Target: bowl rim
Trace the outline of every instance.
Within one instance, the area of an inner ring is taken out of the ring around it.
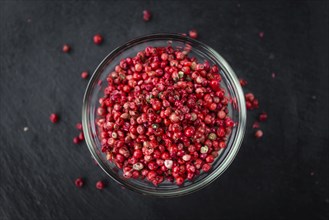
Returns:
[[[244,95],[242,88],[234,71],[224,58],[216,51],[209,46],[197,40],[179,34],[169,33],[157,33],[141,36],[129,41],[111,51],[100,63],[96,68],[91,77],[86,88],[83,99],[82,114],[82,121],[83,129],[87,146],[94,159],[95,159],[102,170],[116,182],[133,191],[139,193],[146,195],[151,195],[157,197],[173,197],[185,195],[192,193],[204,188],[213,182],[230,166],[237,154],[243,141],[245,133],[246,121],[247,119]],[[239,119],[235,138],[230,148],[222,162],[218,166],[218,167],[208,174],[203,180],[190,185],[185,188],[180,188],[170,191],[163,192],[155,191],[150,192],[150,191],[134,187],[121,179],[112,174],[106,169],[106,165],[99,157],[93,144],[89,123],[89,115],[87,109],[89,104],[88,97],[93,93],[93,88],[99,75],[103,73],[103,69],[108,65],[107,61],[113,58],[123,50],[132,45],[143,43],[148,40],[178,40],[187,43],[189,42],[197,45],[211,54],[221,66],[233,89],[238,100],[237,104],[239,113]]]

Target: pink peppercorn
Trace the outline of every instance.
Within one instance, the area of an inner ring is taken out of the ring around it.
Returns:
[[[267,120],[268,116],[266,112],[264,112],[260,114],[259,117],[259,121],[263,122]]]
[[[252,126],[252,128],[259,128],[260,126],[258,121],[255,121]]]
[[[259,37],[262,38],[264,37],[264,32],[259,32]]]
[[[75,144],[79,144],[80,142],[80,141],[79,137],[74,137],[73,140],[74,145]]]
[[[257,109],[258,107],[259,109],[259,103],[258,99],[255,98],[252,102],[253,108]]]
[[[202,166],[202,170],[205,172],[208,172],[211,168],[210,164],[207,163]]]
[[[96,34],[95,36],[94,34],[93,41],[96,45],[100,45],[103,41],[103,38],[100,34]]]
[[[212,163],[214,161],[214,157],[212,155],[208,155],[205,159],[207,163]]]
[[[243,79],[239,79],[240,84],[241,86],[245,86],[249,83],[247,81]]]
[[[255,137],[257,138],[261,138],[263,135],[263,131],[261,130],[257,130],[255,133]]]
[[[184,178],[179,176],[179,177],[176,178],[176,184],[178,185],[182,185],[184,182]]]
[[[67,53],[71,51],[71,49],[70,45],[66,44],[64,44],[62,48],[62,51],[65,53]]]
[[[49,118],[52,123],[54,123],[58,122],[59,117],[58,116],[57,114],[53,113],[52,113]]]
[[[80,177],[75,180],[75,185],[80,188],[84,185],[84,182],[82,178]]]
[[[151,20],[152,15],[150,11],[148,10],[144,10],[143,13],[143,20],[146,21],[146,22]]]
[[[185,136],[188,137],[192,137],[194,135],[195,131],[194,127],[187,127],[184,131]]]
[[[84,140],[84,136],[83,132],[80,132],[78,137],[80,141],[81,139],[81,141]]]
[[[102,181],[98,181],[96,184],[96,188],[100,190],[102,190],[105,186],[104,182]]]
[[[89,75],[87,71],[85,71],[81,73],[81,78],[85,79],[88,78]]]
[[[198,32],[194,29],[193,29],[189,31],[189,36],[194,39],[196,39],[198,36]]]
[[[252,102],[254,99],[255,98],[253,93],[246,93],[245,95],[245,99],[248,101]]]
[[[78,130],[82,130],[82,123],[80,122],[76,124],[76,129]]]

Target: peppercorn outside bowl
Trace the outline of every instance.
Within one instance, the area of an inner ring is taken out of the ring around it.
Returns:
[[[185,195],[204,188],[218,178],[230,165],[237,154],[244,137],[246,120],[246,111],[244,95],[238,79],[233,70],[220,54],[210,47],[196,40],[177,34],[154,34],[132,40],[121,46],[113,50],[97,67],[90,80],[84,95],[82,114],[83,129],[87,145],[92,155],[102,169],[107,174],[114,180],[126,188],[145,195],[150,195],[160,197],[172,197]],[[183,184],[179,186],[173,182],[165,181],[157,186],[146,180],[141,178],[137,179],[123,177],[122,172],[115,164],[106,158],[106,154],[101,151],[102,145],[101,146],[100,132],[96,123],[97,117],[97,109],[99,105],[99,99],[103,96],[107,83],[106,79],[120,61],[127,57],[133,57],[140,51],[149,46],[154,47],[165,47],[170,45],[174,48],[189,48],[189,57],[196,57],[199,62],[207,60],[212,65],[217,65],[220,69],[221,80],[220,85],[225,90],[226,96],[230,96],[230,101],[228,105],[229,115],[235,123],[230,134],[227,138],[226,147],[222,149],[218,152],[218,156],[213,163],[210,172],[202,172],[191,181],[185,180]]]

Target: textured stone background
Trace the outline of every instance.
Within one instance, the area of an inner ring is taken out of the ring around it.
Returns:
[[[329,199],[328,191],[328,3],[317,1],[272,3],[268,1],[240,2],[232,1],[64,1],[0,1],[0,46],[1,51],[0,70],[0,219],[327,219]],[[252,136],[251,124],[257,113],[249,113],[248,130],[242,147],[235,161],[222,177],[205,189],[189,196],[171,199],[160,199],[145,197],[123,189],[105,176],[99,167],[95,166],[85,145],[75,146],[71,140],[77,133],[74,127],[75,123],[80,121],[82,98],[87,82],[79,77],[83,70],[92,71],[111,50],[129,40],[141,35],[158,32],[185,32],[195,27],[200,33],[200,40],[213,47],[227,59],[238,75],[250,81],[248,86],[260,98],[261,108],[269,113],[269,121],[263,124],[264,138],[256,141]],[[88,178],[85,188],[77,189],[72,181],[80,175]],[[106,39],[102,46],[95,46],[90,39],[99,31]],[[151,22],[143,22],[141,13],[144,8],[150,9],[155,14]],[[49,114],[54,111],[60,113],[61,121],[55,126],[48,121]],[[95,181],[104,178],[109,186],[101,192],[95,189]],[[72,54],[63,54],[60,49],[63,43],[70,43],[73,48]],[[263,40],[258,37],[260,30],[265,32]],[[277,77],[272,79],[271,72],[277,72]],[[23,127],[29,127],[25,133]]]

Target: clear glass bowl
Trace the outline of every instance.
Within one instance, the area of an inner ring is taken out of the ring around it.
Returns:
[[[84,95],[82,114],[83,129],[87,145],[92,155],[102,169],[114,180],[128,189],[147,195],[163,197],[170,197],[179,196],[194,192],[208,185],[220,176],[229,166],[235,157],[243,140],[245,131],[246,113],[244,95],[238,79],[229,64],[214,50],[208,46],[198,41],[176,34],[154,34],[135,39],[113,50],[99,65],[91,78]],[[158,47],[168,46],[169,43],[175,48],[184,48],[187,44],[191,46],[191,50],[188,56],[194,56],[200,61],[208,60],[212,64],[218,65],[221,69],[220,73],[222,77],[221,85],[226,91],[226,95],[230,95],[232,102],[228,104],[229,111],[229,115],[236,123],[227,141],[227,147],[221,150],[214,162],[211,170],[207,173],[203,172],[192,181],[185,181],[183,185],[178,186],[174,183],[168,182],[164,182],[156,187],[151,183],[146,180],[136,179],[127,179],[122,176],[122,171],[111,162],[106,159],[106,154],[101,152],[101,143],[99,137],[99,131],[95,123],[97,116],[96,111],[99,104],[98,100],[103,96],[103,92],[107,85],[106,77],[123,58],[135,56],[137,52],[144,50],[147,46]]]

